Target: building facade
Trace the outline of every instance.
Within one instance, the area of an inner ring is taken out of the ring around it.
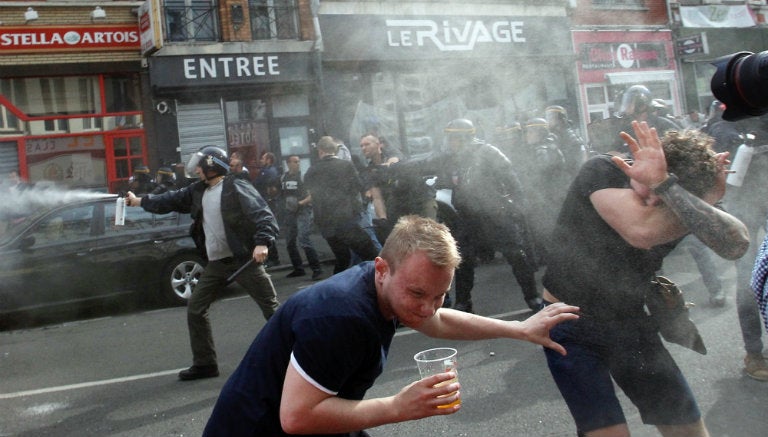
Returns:
[[[92,4],[61,2],[0,2],[0,132],[0,173],[4,177],[10,170],[19,169],[22,176],[33,182],[48,181],[68,187],[103,189],[116,189],[129,177],[133,166],[147,163],[148,152],[141,103],[139,36],[135,10],[141,2],[109,2],[103,9]]]
[[[154,123],[149,134],[151,141],[157,145],[159,161],[185,161],[189,155],[205,145],[216,145],[228,150],[241,152],[252,175],[257,175],[260,155],[272,151],[279,159],[293,153],[302,156],[302,167],[308,167],[315,133],[317,107],[316,52],[315,27],[309,0],[277,0],[191,0],[167,1],[148,0],[143,9],[147,21],[162,29],[162,37],[142,49],[148,63],[148,81],[151,92],[149,109]]]
[[[416,1],[381,2],[377,1],[322,1],[319,18],[323,44],[322,60],[324,121],[328,131],[356,147],[361,135],[370,131],[384,136],[388,142],[414,157],[428,153],[442,146],[443,128],[454,118],[468,118],[474,122],[481,138],[492,141],[496,128],[514,121],[525,122],[529,117],[541,116],[547,105],[558,104],[568,106],[578,98],[574,84],[573,53],[569,36],[568,3],[564,1],[545,1],[534,3],[523,1],[438,2]]]

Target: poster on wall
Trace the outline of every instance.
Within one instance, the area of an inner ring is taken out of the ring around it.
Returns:
[[[29,181],[33,183],[50,182],[58,186],[74,188],[106,187],[105,159],[94,157],[89,153],[73,153],[71,154],[62,154],[29,164]]]

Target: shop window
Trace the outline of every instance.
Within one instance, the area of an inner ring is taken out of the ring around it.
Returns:
[[[273,108],[272,107],[274,117],[287,117],[308,116],[310,113],[308,98],[306,94],[294,94],[290,95],[273,96],[272,102]]]
[[[587,123],[604,119],[609,117],[612,109],[612,102],[608,97],[607,93],[607,89],[604,85],[592,86],[587,85],[585,91],[586,91],[588,107],[589,119]]]
[[[310,153],[307,129],[305,126],[294,126],[290,127],[281,127],[278,129],[279,135],[281,156],[286,157],[290,155],[299,155],[304,156]]]
[[[593,6],[600,8],[632,9],[645,8],[645,0],[592,0]]]
[[[298,10],[294,0],[249,0],[249,8],[252,36],[253,40],[279,40],[298,39],[298,24],[297,14]]]
[[[5,106],[0,104],[0,132],[16,132],[20,130],[19,119]],[[7,79],[0,79],[0,94],[7,100],[13,103],[15,93],[12,85],[12,81]]]
[[[266,119],[267,105],[266,101],[259,99],[254,99],[252,100],[248,100],[230,101],[226,102],[227,119],[231,121],[249,121]]]
[[[211,0],[165,0],[164,5],[164,14],[166,26],[166,40],[174,42],[187,41],[215,41],[219,39],[217,28],[216,2]]]
[[[694,62],[694,67],[696,90],[698,105],[698,110],[703,113],[707,113],[712,103],[715,99],[711,91],[710,81],[715,71],[715,67],[709,62]]]
[[[133,169],[138,166],[145,165],[144,156],[144,150],[141,137],[137,136],[121,136],[113,138],[113,145],[115,168],[115,179],[127,181],[129,177],[133,174]]]

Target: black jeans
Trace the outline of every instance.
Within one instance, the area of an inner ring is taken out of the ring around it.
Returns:
[[[370,237],[358,224],[350,225],[330,236],[324,236],[335,257],[334,275],[346,269],[350,266],[351,258],[350,250],[354,251],[362,261],[367,261],[372,260],[378,255],[378,251],[375,246]]]

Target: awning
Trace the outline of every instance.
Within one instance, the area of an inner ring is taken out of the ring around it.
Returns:
[[[627,72],[605,73],[606,81],[611,85],[635,84],[653,82],[670,82],[675,80],[675,70],[661,70],[657,71],[647,71]]]

